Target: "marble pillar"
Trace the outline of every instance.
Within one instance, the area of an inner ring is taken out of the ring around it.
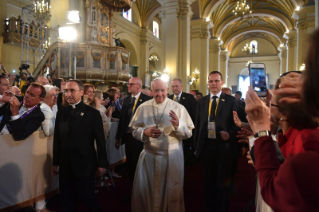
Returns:
[[[227,50],[221,50],[219,54],[220,54],[220,63],[219,67],[220,67],[219,71],[222,75],[223,77],[224,85],[227,87],[228,69],[229,53]]]
[[[187,75],[190,71],[190,20],[192,13],[190,5],[194,0],[160,0],[162,7],[160,14],[162,21],[162,53],[162,57],[160,57],[164,59],[164,68],[167,68],[171,73],[170,80],[176,77],[181,79],[183,84],[186,85],[187,83]]]
[[[149,49],[151,48],[150,44],[151,45],[149,41],[148,36],[152,36],[152,32],[148,32],[149,30],[145,28],[144,27],[141,31],[140,40],[140,59],[141,63],[139,68],[138,71],[138,77],[142,79],[144,85],[145,83],[145,74],[149,69],[149,58],[148,60],[149,53]],[[147,34],[149,33],[149,35]]]
[[[200,78],[190,86],[190,90],[198,90],[204,94],[208,93],[207,92],[207,81],[208,75],[210,71],[209,66],[209,46],[210,32],[209,30],[213,25],[211,21],[208,22],[203,19],[199,19],[197,20],[191,21],[191,51],[190,76],[192,76],[192,72],[197,68],[200,72]]]
[[[287,52],[287,48],[288,50],[287,46],[282,46],[277,49],[281,52],[278,55],[280,59],[280,75],[281,75],[286,72],[288,72],[288,67]]]

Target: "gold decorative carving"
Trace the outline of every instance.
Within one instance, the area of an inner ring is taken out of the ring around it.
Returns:
[[[14,40],[20,42],[21,42],[21,39],[19,39],[15,37],[13,37]]]
[[[85,52],[79,51],[81,52],[77,52],[76,58],[79,60],[83,59],[85,55]],[[83,54],[78,54],[81,53]]]
[[[108,54],[108,60],[111,62],[115,62],[117,57],[116,54]],[[111,55],[114,55],[114,57],[111,57]]]
[[[128,60],[129,58],[125,56],[121,55],[122,57],[122,62],[126,64],[128,63]]]
[[[102,50],[99,56],[96,56],[93,52],[92,50],[91,53],[91,54],[94,60],[100,60],[103,55],[103,51]]]

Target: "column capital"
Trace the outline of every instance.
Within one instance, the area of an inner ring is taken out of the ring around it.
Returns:
[[[296,46],[297,42],[297,30],[292,30],[288,33],[286,33],[287,37],[288,37],[287,44],[288,47],[292,47]]]
[[[198,38],[205,39],[209,39],[211,35],[209,29],[213,27],[213,23],[210,21],[208,22],[203,19],[197,19],[199,20],[195,20],[191,21],[191,39]]]
[[[286,58],[287,56],[287,46],[281,46],[277,48],[279,50],[277,51],[281,51],[280,52],[278,55],[283,58]]]
[[[190,19],[193,13],[191,10],[190,4],[196,0],[158,0],[158,1],[162,6],[162,8],[159,14],[160,14],[160,18],[162,19],[166,17],[166,15],[169,15],[176,14],[178,18],[185,18],[187,15]]]
[[[220,51],[220,47],[219,45],[220,41],[216,38],[212,39],[210,39],[209,42],[209,47],[210,53],[218,53]]]
[[[229,59],[229,55],[228,57],[229,54],[229,51],[225,50],[220,50],[220,59],[225,61]]]

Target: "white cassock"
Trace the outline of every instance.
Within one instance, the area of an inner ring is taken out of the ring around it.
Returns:
[[[144,142],[144,148],[140,155],[136,170],[133,187],[132,198],[132,212],[178,212],[185,211],[183,193],[184,171],[184,162],[183,155],[182,140],[191,137],[194,126],[192,120],[184,106],[166,97],[163,103],[157,104],[154,99],[147,101],[138,107],[136,112],[131,121],[129,126],[134,129],[133,136],[138,140]],[[158,122],[158,127],[163,133],[157,138],[149,138],[143,135],[145,129],[149,127],[154,127]],[[179,125],[176,130],[171,124],[169,114],[170,110],[174,111],[179,119]]]

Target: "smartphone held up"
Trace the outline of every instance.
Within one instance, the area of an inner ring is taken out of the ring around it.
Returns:
[[[267,90],[268,90],[267,86],[266,71],[265,64],[261,63],[250,63],[248,69],[249,69],[250,81],[250,85],[259,97],[265,97],[267,94]]]

